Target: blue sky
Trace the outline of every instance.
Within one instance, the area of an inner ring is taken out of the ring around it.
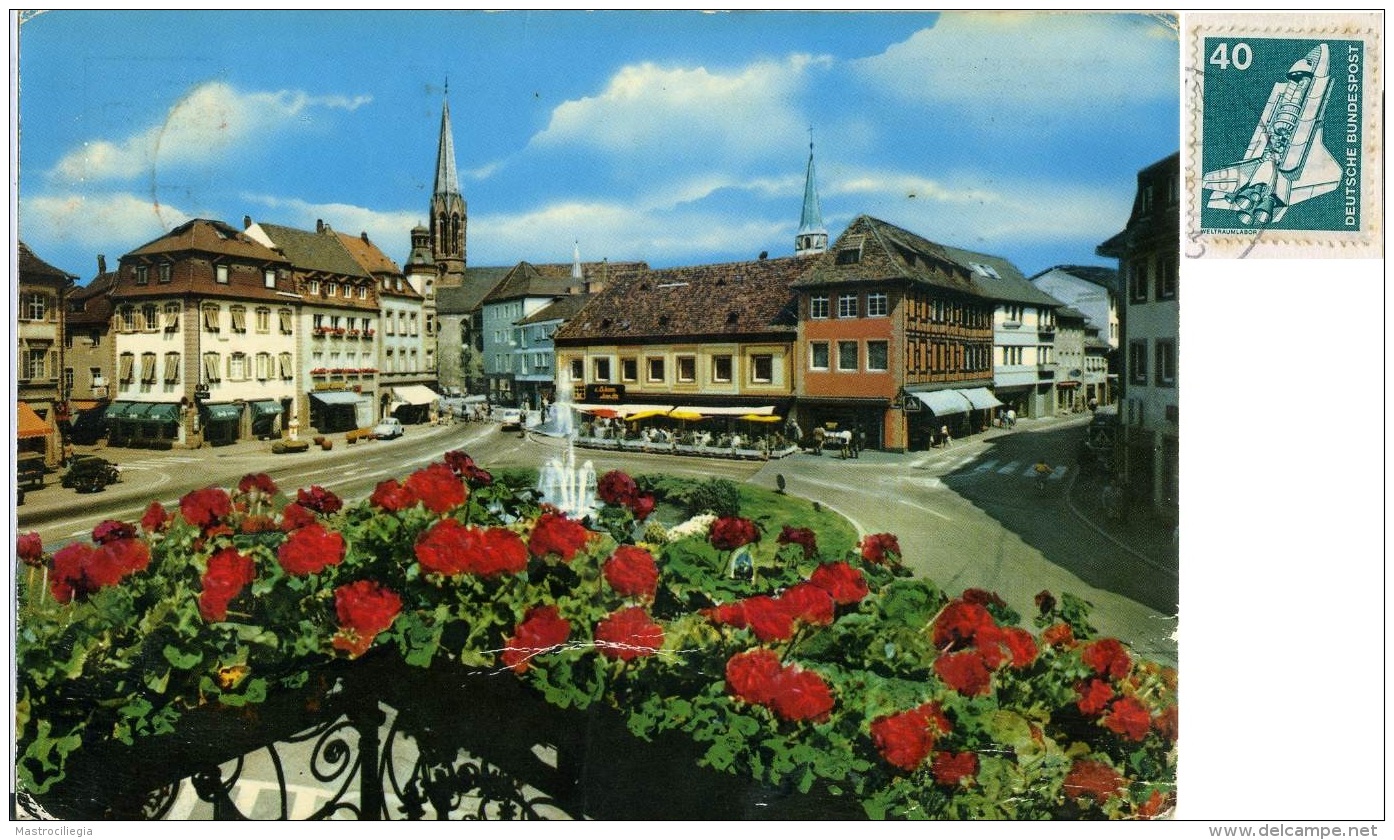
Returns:
[[[459,168],[469,212],[469,261],[473,266],[570,260],[574,241],[585,259],[644,260],[659,267],[791,253],[812,126],[823,215],[833,238],[859,213],[869,213],[943,243],[1007,256],[1029,275],[1058,263],[1103,263],[1093,249],[1126,222],[1138,169],[1178,149],[1178,43],[1171,19],[1140,15],[775,12],[52,12],[29,17],[19,27],[20,235],[42,258],[88,281],[100,252],[110,261],[193,216],[311,226],[321,218],[343,232],[365,231],[400,263],[409,251],[409,229],[426,218],[446,78]]]

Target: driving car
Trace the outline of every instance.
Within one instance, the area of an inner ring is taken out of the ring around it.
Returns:
[[[382,440],[400,438],[404,433],[404,427],[400,420],[394,417],[385,417],[373,428],[372,433],[374,438]]]
[[[506,431],[517,431],[521,429],[522,423],[522,417],[520,409],[516,408],[502,408],[495,410],[494,417],[501,421],[501,430]]]

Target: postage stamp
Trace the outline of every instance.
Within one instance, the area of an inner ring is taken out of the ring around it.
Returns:
[[[1382,254],[1382,21],[1379,13],[1307,13],[1303,14],[1189,14],[1185,50],[1188,239],[1186,250],[1188,257],[1376,257]]]

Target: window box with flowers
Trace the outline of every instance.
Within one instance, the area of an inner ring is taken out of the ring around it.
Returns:
[[[32,570],[20,593],[15,656],[18,808],[72,819],[166,814],[186,783],[221,816],[239,816],[232,788],[244,764],[235,760],[274,740],[313,743],[328,802],[316,816],[404,817],[566,814],[607,818],[918,817],[998,819],[1164,817],[1175,801],[1176,671],[1141,658],[1116,639],[1097,636],[1082,600],[1040,592],[1030,626],[997,594],[971,588],[954,597],[903,567],[894,535],[868,534],[846,551],[821,550],[815,529],[705,514],[669,529],[649,522],[660,485],[611,471],[598,481],[599,510],[580,522],[539,503],[531,488],[496,479],[461,452],[448,452],[444,461],[379,484],[368,500],[350,505],[320,486],[285,494],[264,474],[246,476],[231,492],[212,487],[187,493],[172,511],[153,501],[139,523],[103,521],[91,538],[47,553],[37,535],[20,535],[16,555]],[[540,743],[556,752],[549,762],[533,750]]]
[[[346,334],[348,338],[353,339],[358,339],[360,336],[360,330],[356,329],[348,329]]]
[[[324,327],[314,327],[312,330],[312,335],[318,338],[322,338],[329,334],[332,328]]]
[[[336,328],[332,328],[332,335],[337,338],[341,338],[345,336],[347,331],[344,327],[338,327]]]

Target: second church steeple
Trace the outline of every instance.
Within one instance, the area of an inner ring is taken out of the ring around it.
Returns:
[[[432,255],[440,271],[440,286],[460,285],[463,280],[466,263],[467,205],[460,191],[449,110],[447,83],[441,119],[437,161],[431,206],[430,240]]]

